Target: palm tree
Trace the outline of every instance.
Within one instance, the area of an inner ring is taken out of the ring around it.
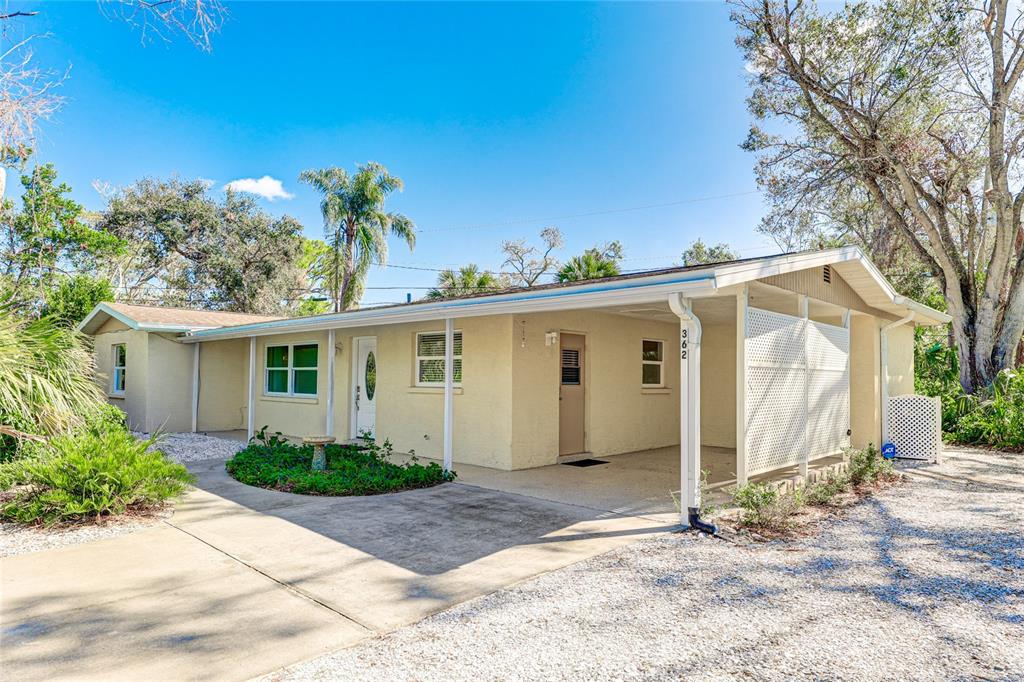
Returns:
[[[557,273],[558,282],[569,282],[620,275],[618,261],[622,256],[622,246],[617,242],[611,242],[602,246],[586,250],[583,254],[570,258]]]
[[[105,406],[102,390],[95,380],[95,363],[88,340],[78,332],[55,325],[50,319],[32,320],[16,315],[9,304],[0,304],[0,461],[7,459],[17,450],[19,441],[64,433],[81,424]]]
[[[438,276],[436,288],[430,290],[427,294],[428,299],[442,299],[477,293],[482,293],[508,287],[508,282],[488,271],[481,272],[475,264],[469,264],[456,271],[449,269],[441,271]]]
[[[355,307],[361,296],[370,264],[386,265],[388,246],[387,241],[389,234],[403,239],[412,250],[415,245],[415,224],[404,215],[385,211],[385,203],[388,196],[403,187],[401,179],[390,174],[386,168],[378,163],[371,162],[357,167],[355,174],[350,175],[346,170],[336,167],[303,171],[299,177],[300,181],[313,187],[321,194],[321,211],[324,219],[326,240],[331,249],[328,283],[335,313]]]

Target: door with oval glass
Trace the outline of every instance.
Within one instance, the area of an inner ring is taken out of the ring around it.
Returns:
[[[377,388],[377,337],[360,337],[355,339],[356,349],[354,356],[355,360],[354,403],[354,436],[359,437],[364,434],[375,435],[375,423]]]

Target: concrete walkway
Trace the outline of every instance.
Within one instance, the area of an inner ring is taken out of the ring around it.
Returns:
[[[464,601],[671,528],[664,518],[627,516],[600,509],[463,484],[363,498],[330,498],[299,496],[243,486],[227,476],[219,459],[194,464],[200,481],[168,523],[158,528],[94,543],[19,556],[1,561],[3,668],[6,679],[245,679],[413,622]]]

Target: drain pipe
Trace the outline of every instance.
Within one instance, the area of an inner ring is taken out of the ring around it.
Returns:
[[[668,304],[680,320],[680,388],[681,506],[687,506],[687,514],[684,522],[681,513],[681,525],[713,535],[718,532],[717,526],[700,519],[700,357],[702,330],[701,322],[693,312],[690,302],[681,293],[669,294]]]
[[[881,409],[881,442],[880,447],[889,441],[889,426],[888,403],[889,396],[888,379],[888,332],[892,329],[913,321],[916,313],[912,310],[905,317],[885,325],[880,329],[880,373]]]

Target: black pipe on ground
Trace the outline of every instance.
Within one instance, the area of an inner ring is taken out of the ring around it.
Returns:
[[[688,507],[688,521],[690,528],[712,535],[718,534],[718,529],[716,525],[705,521],[700,518],[700,510],[696,507]]]

